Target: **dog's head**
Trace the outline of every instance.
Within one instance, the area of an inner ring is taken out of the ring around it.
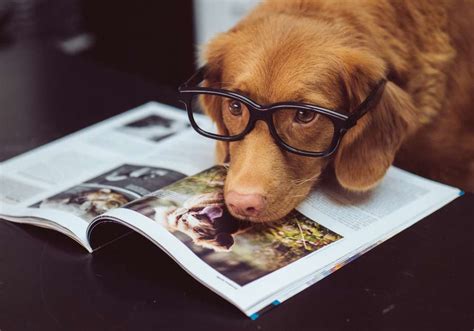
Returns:
[[[234,244],[233,234],[237,232],[239,228],[239,221],[231,216],[225,207],[222,194],[209,193],[192,197],[184,203],[183,207],[169,209],[165,207],[162,211],[155,207],[155,215],[164,220],[165,226],[172,231],[179,231],[187,235],[193,240],[194,244],[220,252],[229,250]]]
[[[230,31],[215,38],[207,47],[204,56],[208,71],[205,78],[205,85],[239,92],[262,104],[290,101],[299,101],[318,105],[333,110],[350,112],[364,99],[381,79],[387,78],[387,68],[384,60],[371,52],[358,33],[333,24],[321,23],[301,16],[275,15],[245,20]],[[234,216],[257,222],[272,221],[285,216],[306,196],[326,168],[332,167],[340,185],[351,191],[366,191],[375,186],[382,178],[394,159],[395,154],[414,123],[413,107],[410,96],[389,80],[378,104],[367,114],[344,136],[338,150],[333,156],[325,158],[304,157],[284,151],[275,143],[266,124],[260,121],[256,123],[255,127],[241,142],[217,142],[217,159],[221,162],[230,159],[230,166],[225,185],[225,198],[230,211]],[[218,130],[222,133],[232,132],[234,123],[226,118],[227,107],[219,102],[215,97],[209,95],[200,99],[205,112],[216,122]],[[305,136],[307,146],[316,146],[325,136],[326,124],[315,122],[310,129],[313,134]],[[295,118],[286,118],[291,122]]]

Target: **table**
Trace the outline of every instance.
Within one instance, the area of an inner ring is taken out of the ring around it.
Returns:
[[[75,242],[54,231],[0,221],[0,330],[202,330],[462,330],[473,330],[474,326],[474,194],[467,194],[393,238],[253,322],[231,305],[193,279],[156,246],[137,235],[131,236],[92,255],[88,254]],[[28,43],[0,49],[0,160],[4,160],[151,100],[177,105],[176,94],[172,89],[161,87],[133,76],[102,67],[85,59],[63,55],[54,49],[37,43]]]

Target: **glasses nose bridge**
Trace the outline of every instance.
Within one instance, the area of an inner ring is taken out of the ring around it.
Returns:
[[[267,122],[267,126],[269,124],[268,120],[271,116],[271,114],[267,111],[271,108],[264,106],[259,105],[261,104],[248,104],[247,107],[249,108],[250,112],[250,116],[249,120],[250,120],[252,126],[254,126],[257,121],[262,121]]]
[[[272,116],[273,114],[272,107],[267,107],[263,106],[257,107],[251,106],[250,109],[251,114],[250,119],[249,127],[246,133],[246,135],[250,134],[254,130],[256,125],[259,120],[265,123],[268,129],[269,134],[273,139],[277,145],[279,145],[278,140],[276,137],[277,134],[274,125]]]

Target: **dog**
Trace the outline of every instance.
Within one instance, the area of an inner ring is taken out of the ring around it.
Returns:
[[[37,207],[43,209],[54,209],[67,212],[88,220],[104,213],[111,209],[117,208],[125,204],[130,201],[130,198],[119,192],[114,191],[108,188],[92,188],[85,186],[79,186],[70,192],[66,191],[55,196],[42,200]]]
[[[229,142],[217,141],[216,158],[218,163],[231,162],[225,185],[225,200],[232,216],[255,222],[265,222],[280,219],[301,202],[324,175],[336,177],[338,183],[348,191],[363,192],[373,189],[381,180],[392,163],[426,177],[460,187],[467,191],[474,191],[474,38],[472,32],[474,17],[474,2],[470,0],[417,1],[403,0],[370,0],[360,1],[338,0],[267,0],[259,5],[232,29],[215,37],[204,49],[201,61],[207,66],[203,86],[237,91],[263,105],[289,101],[302,101],[338,111],[350,112],[364,100],[379,80],[386,80],[385,88],[378,103],[345,134],[336,152],[329,157],[306,157],[285,151],[276,144],[264,122],[259,120],[243,140]],[[215,122],[220,133],[233,131],[232,125],[224,122],[221,107],[213,95],[201,98],[202,108]]]
[[[214,250],[216,252],[228,252],[234,244],[234,236],[247,230],[251,227],[251,223],[233,218],[225,208],[224,197],[221,192],[199,194],[192,197],[185,201],[182,207],[166,206],[159,206],[154,208],[154,216],[155,221],[159,222],[171,232],[178,231],[190,237],[195,245]]]

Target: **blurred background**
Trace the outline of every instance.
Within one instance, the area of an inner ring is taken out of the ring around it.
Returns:
[[[0,52],[18,43],[36,41],[51,45],[62,52],[71,56],[84,57],[108,67],[142,77],[163,86],[176,87],[195,69],[197,49],[214,35],[231,27],[256,4],[259,0],[190,0],[168,1],[146,0],[123,1],[119,0],[0,0]]]

